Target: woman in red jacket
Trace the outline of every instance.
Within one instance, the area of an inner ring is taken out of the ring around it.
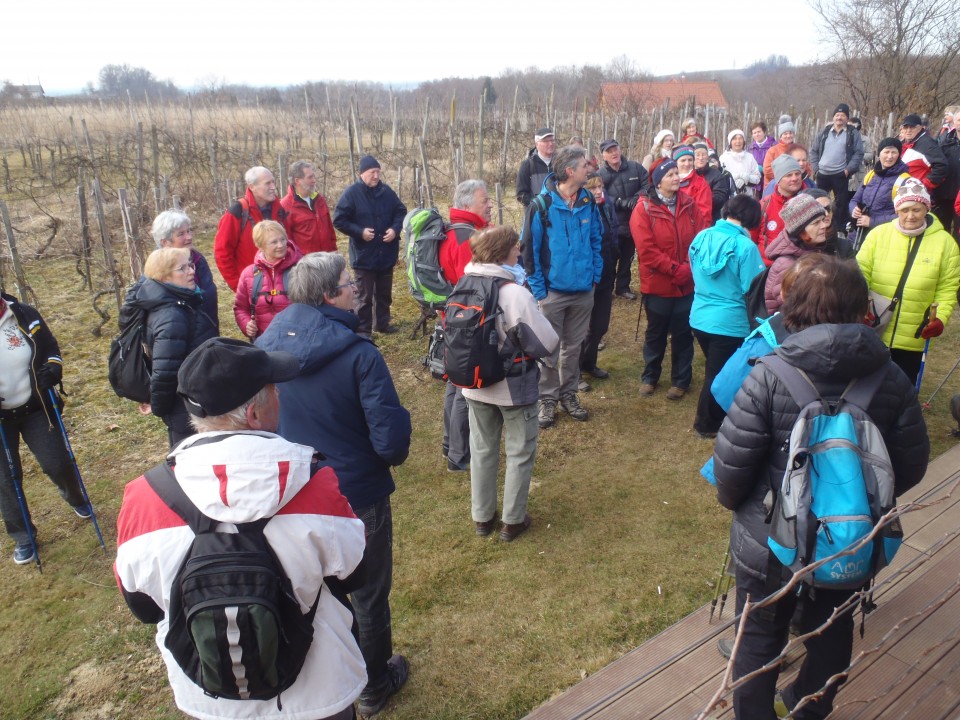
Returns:
[[[709,217],[705,217],[691,198],[679,191],[680,177],[676,162],[670,160],[657,165],[651,174],[651,190],[637,203],[630,220],[631,233],[637,248],[641,290],[647,314],[647,327],[643,349],[644,367],[641,379],[640,395],[649,396],[655,392],[661,373],[668,335],[671,339],[671,386],[666,395],[669,400],[680,400],[684,395],[692,379],[693,337],[689,322],[694,289],[688,254],[689,246],[697,233],[709,226]]]
[[[286,290],[286,275],[302,256],[297,247],[289,242],[284,227],[275,221],[262,221],[253,228],[253,240],[258,249],[253,264],[245,268],[240,275],[234,302],[234,313],[238,326],[245,336],[253,340],[262,334],[276,315],[290,304]]]
[[[711,223],[713,210],[713,195],[710,185],[702,176],[698,175],[695,169],[695,151],[693,147],[688,145],[681,145],[674,149],[673,157],[678,169],[680,183],[679,192],[688,196],[695,202],[701,214],[706,219],[708,227]]]

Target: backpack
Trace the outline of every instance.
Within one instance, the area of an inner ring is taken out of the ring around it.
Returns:
[[[437,323],[428,343],[427,353],[422,359],[422,364],[430,373],[432,377],[439,380],[443,380],[446,376],[444,360],[444,331],[441,323]]]
[[[313,639],[313,622],[321,593],[307,614],[302,613],[290,582],[263,533],[272,517],[235,525],[237,533],[217,532],[218,522],[199,512],[180,486],[166,461],[148,471],[144,476],[157,495],[188,524],[195,537],[173,582],[167,619],[169,623],[165,645],[185,674],[209,696],[234,700],[267,700],[275,697],[280,710],[280,693],[296,682]]]
[[[436,208],[417,208],[406,214],[403,224],[403,232],[407,242],[406,254],[407,276],[411,292],[417,302],[434,310],[443,307],[453,287],[443,274],[439,258],[440,245],[446,240],[448,230],[452,228],[473,232],[475,228],[467,223],[455,223],[448,226]]]
[[[448,297],[444,322],[443,337],[444,366],[447,378],[452,384],[464,388],[479,388],[489,386],[506,378],[506,363],[500,353],[496,328],[496,317],[499,312],[499,287],[503,279],[472,275],[464,275]]]
[[[766,304],[765,295],[765,289],[770,271],[770,266],[766,266],[764,270],[754,277],[744,297],[746,306],[747,317],[751,331],[755,330],[760,324],[764,320],[770,317]]]
[[[148,313],[140,306],[128,303],[121,308],[119,319],[120,334],[112,340],[108,360],[108,377],[111,386],[119,397],[146,404],[151,398],[150,382],[152,371],[152,364],[145,341],[147,319]]]
[[[882,436],[866,410],[887,372],[886,365],[864,377],[851,380],[837,401],[826,401],[806,374],[775,354],[760,359],[782,382],[801,410],[791,431],[786,469],[780,487],[774,489],[776,495],[768,541],[772,555],[792,572],[835,555],[860,542],[873,531],[880,519],[894,504],[894,474]],[[837,557],[822,565],[805,578],[806,584],[836,589],[858,589],[866,585],[880,569],[890,563],[901,544],[903,535],[898,521],[881,529],[873,540],[850,554]]]
[[[253,275],[253,281],[251,289],[251,308],[255,310],[259,297],[265,293],[262,292],[263,280],[263,272],[261,268],[255,265]],[[288,274],[292,266],[284,269],[281,274],[283,289],[279,291],[276,287],[268,293],[268,298],[278,295],[287,295],[287,282]]]

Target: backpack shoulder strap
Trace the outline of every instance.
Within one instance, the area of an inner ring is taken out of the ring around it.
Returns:
[[[766,365],[786,387],[788,392],[801,409],[813,402],[818,401],[824,403],[819,391],[806,373],[790,364],[776,354],[770,354],[757,360],[757,362]]]
[[[190,500],[177,481],[170,464],[165,461],[155,466],[146,472],[144,476],[150,486],[167,506],[183,519],[196,534],[203,532],[211,532],[215,527],[217,523],[212,519],[203,514]]]
[[[250,212],[249,203],[245,195],[238,200],[241,209],[240,226],[240,234],[242,235],[246,226],[250,221]]]
[[[866,412],[874,396],[885,378],[888,368],[884,365],[868,375],[854,379],[847,387],[843,394],[842,399]]]
[[[251,307],[255,308],[262,290],[263,280],[263,270],[255,265],[253,273],[253,282],[251,290]]]
[[[463,243],[468,241],[476,229],[474,226],[468,223],[460,222],[447,225],[447,229],[451,229],[455,231],[455,235],[458,245],[462,245]]]

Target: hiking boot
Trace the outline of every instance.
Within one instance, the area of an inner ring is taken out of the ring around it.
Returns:
[[[538,416],[538,424],[541,429],[546,429],[551,427],[555,424],[557,403],[556,400],[546,399],[540,401]]]
[[[733,638],[720,638],[717,642],[717,648],[719,653],[728,660],[731,658],[734,642]]]
[[[494,530],[496,523],[496,516],[485,522],[475,522],[475,531],[478,536],[485,537],[490,535]]]
[[[701,431],[694,428],[694,430],[700,439],[709,440],[714,440],[717,436],[717,432],[705,431]]]
[[[594,368],[584,371],[596,379],[605,379],[609,378],[609,372],[606,371],[598,367],[594,367]]]
[[[379,713],[386,705],[389,698],[403,687],[407,681],[409,673],[409,664],[404,656],[397,654],[391,657],[387,664],[387,683],[383,688],[376,692],[369,694],[364,690],[359,699],[358,711],[362,717],[369,718]]]
[[[14,550],[13,557],[14,562],[19,565],[23,565],[31,562],[35,560],[35,553],[32,545],[28,542],[24,543],[17,543]]]
[[[448,458],[447,459],[447,468],[448,472],[465,472],[469,470],[469,461],[462,464],[459,464]]]
[[[83,503],[80,505],[71,507],[78,517],[82,519],[90,519],[92,516],[92,512],[89,503]]]
[[[500,540],[506,542],[511,542],[529,529],[532,524],[532,517],[527,513],[519,524],[510,524],[504,523],[500,533]]]
[[[400,331],[396,325],[389,324],[382,328],[377,328],[376,332],[383,334],[394,334]]]
[[[665,394],[666,398],[670,400],[677,401],[683,398],[686,392],[685,388],[681,388],[673,386],[667,390]]]
[[[581,379],[578,384],[578,392],[589,392],[592,390],[592,386],[587,382],[585,380]]]
[[[580,405],[577,395],[573,394],[569,394],[561,398],[560,403],[561,408],[573,419],[580,421],[586,421],[589,416],[587,410]]]
[[[628,289],[629,290],[623,290],[616,293],[617,297],[632,301],[636,300],[638,296],[634,293]]]
[[[640,385],[639,392],[640,396],[652,396],[656,389],[656,385],[649,383],[644,383]]]

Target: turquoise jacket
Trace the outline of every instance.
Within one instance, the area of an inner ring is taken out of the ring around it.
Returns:
[[[754,277],[765,268],[759,251],[746,229],[726,220],[720,220],[711,228],[701,231],[694,239],[688,252],[695,288],[695,293],[690,316],[690,325],[695,329],[712,334],[735,337],[745,337],[751,332],[746,311],[745,295]]]

